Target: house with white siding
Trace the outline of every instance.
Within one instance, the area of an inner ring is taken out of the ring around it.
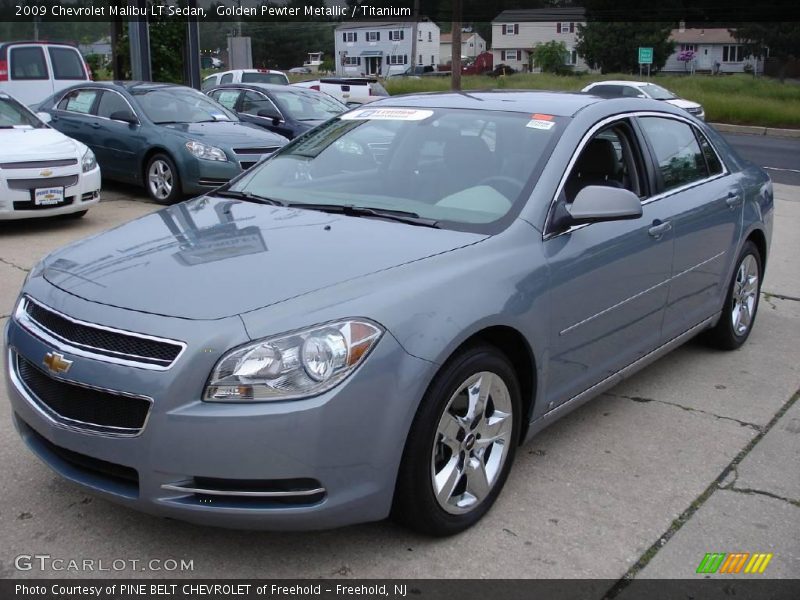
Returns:
[[[663,72],[686,72],[741,73],[753,68],[762,73],[764,68],[762,60],[749,56],[745,46],[737,42],[727,28],[689,28],[681,27],[672,31],[670,39],[675,43],[674,53],[667,58]],[[682,53],[684,57],[694,55],[693,60],[689,61],[678,60]]]
[[[565,64],[571,66],[577,71],[589,71],[589,67],[575,49],[577,41],[577,26],[586,22],[584,9],[579,7],[563,8],[507,10],[500,13],[492,22],[492,33],[491,42],[494,65],[502,63],[520,71],[540,71],[532,61],[531,52],[536,45],[552,41],[563,42],[567,49]]]
[[[405,71],[414,65],[435,67],[440,61],[440,28],[434,23],[424,19],[417,24],[417,32],[416,57],[412,56],[412,46],[413,24],[409,22],[344,22],[335,29],[335,51],[336,73],[345,76],[372,75],[384,77]]]
[[[474,58],[486,50],[487,47],[486,42],[477,32],[466,32],[462,31],[461,52],[461,57]],[[440,60],[443,65],[449,64],[452,60],[453,53],[452,50],[452,33],[440,34]]]

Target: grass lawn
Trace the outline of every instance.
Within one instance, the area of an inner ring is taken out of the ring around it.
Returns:
[[[652,78],[653,82],[663,86],[684,98],[701,103],[705,108],[707,120],[713,122],[776,127],[800,128],[800,86],[788,83],[784,84],[765,77],[755,78],[751,75],[731,75],[717,76],[697,75],[691,76],[669,75],[657,75]],[[544,74],[517,74],[495,79],[484,76],[462,76],[462,90],[509,89],[578,90],[591,82],[610,79],[639,79],[633,76],[616,74],[594,75],[560,76]],[[431,77],[416,79],[390,78],[384,84],[391,95],[408,93],[449,90],[450,77]]]

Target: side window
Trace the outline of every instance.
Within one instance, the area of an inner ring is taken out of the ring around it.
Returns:
[[[202,81],[201,88],[203,90],[208,89],[216,85],[216,77],[217,76],[214,75],[207,77]]]
[[[234,112],[240,93],[238,90],[216,90],[211,95],[211,97],[225,107]]]
[[[79,89],[81,90],[75,90],[66,95],[58,105],[57,109],[84,114],[89,114],[94,104],[96,98],[98,94],[98,90]]]
[[[247,114],[254,116],[263,116],[258,113],[265,110],[271,116],[275,116],[280,118],[280,113],[271,101],[264,95],[256,92],[246,91],[243,98],[241,112]]]
[[[639,121],[653,149],[663,181],[665,191],[698,181],[708,176],[705,159],[696,138],[690,125],[673,119],[658,117],[642,117]]]
[[[48,50],[54,73],[54,79],[59,80],[81,80],[85,81],[87,78],[82,59],[76,50],[69,48],[50,47]]]
[[[101,117],[111,118],[111,115],[119,111],[130,112],[131,110],[127,103],[121,95],[112,91],[103,91],[97,109],[97,115]]]
[[[566,202],[571,203],[583,188],[589,186],[603,186],[627,189],[642,198],[646,195],[638,149],[633,142],[633,136],[627,123],[618,123],[596,133],[583,148],[565,183],[564,192]]]
[[[723,167],[717,154],[706,137],[702,132],[695,130],[698,139],[704,156],[705,158],[708,169],[710,175],[717,175],[723,173]]]
[[[233,74],[231,73],[227,73],[221,77],[220,84],[232,83],[233,81]]]
[[[12,48],[10,52],[11,72],[11,78],[15,80],[48,80],[48,72],[44,55],[42,48],[38,47],[22,47],[20,48]]]
[[[622,89],[622,97],[639,97],[644,96],[642,92],[636,88],[631,86],[623,86]]]

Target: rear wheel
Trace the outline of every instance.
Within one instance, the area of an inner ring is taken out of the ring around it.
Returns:
[[[171,158],[165,154],[156,154],[148,161],[145,171],[145,186],[151,199],[160,204],[168,205],[177,202],[180,198],[181,194],[180,185],[177,168]]]
[[[748,338],[752,330],[758,308],[761,284],[762,258],[758,249],[753,242],[748,241],[741,250],[720,319],[716,326],[708,332],[707,339],[713,346],[726,350],[738,349]]]
[[[508,359],[495,347],[483,345],[469,348],[450,360],[436,377],[420,406],[408,437],[397,482],[393,511],[394,519],[420,532],[440,536],[455,534],[473,525],[489,510],[502,489],[512,464],[519,436],[521,397],[516,375]]]

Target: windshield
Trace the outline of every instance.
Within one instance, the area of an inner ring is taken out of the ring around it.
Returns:
[[[319,92],[309,93],[282,91],[272,91],[271,95],[281,111],[299,121],[311,121],[326,120],[346,111],[348,107],[324,93]]]
[[[671,99],[676,98],[676,95],[662,87],[654,84],[646,84],[640,87],[647,95],[654,99],[659,100],[667,100]]]
[[[288,80],[285,75],[278,73],[247,72],[246,72],[242,74],[242,83],[257,83],[280,84],[288,84]]]
[[[179,123],[192,123],[218,121],[238,121],[236,115],[200,92],[189,88],[170,87],[166,88],[131,89],[132,94],[147,117],[156,124]]]
[[[442,227],[480,231],[509,214],[514,206],[526,199],[541,167],[567,120],[549,115],[477,110],[380,107],[357,109],[332,120],[290,143],[266,162],[254,168],[230,186],[230,190],[245,192],[290,204],[306,203],[400,211],[437,222]]]
[[[7,97],[0,96],[0,129],[25,128],[38,128],[46,126],[40,120],[19,103]]]

